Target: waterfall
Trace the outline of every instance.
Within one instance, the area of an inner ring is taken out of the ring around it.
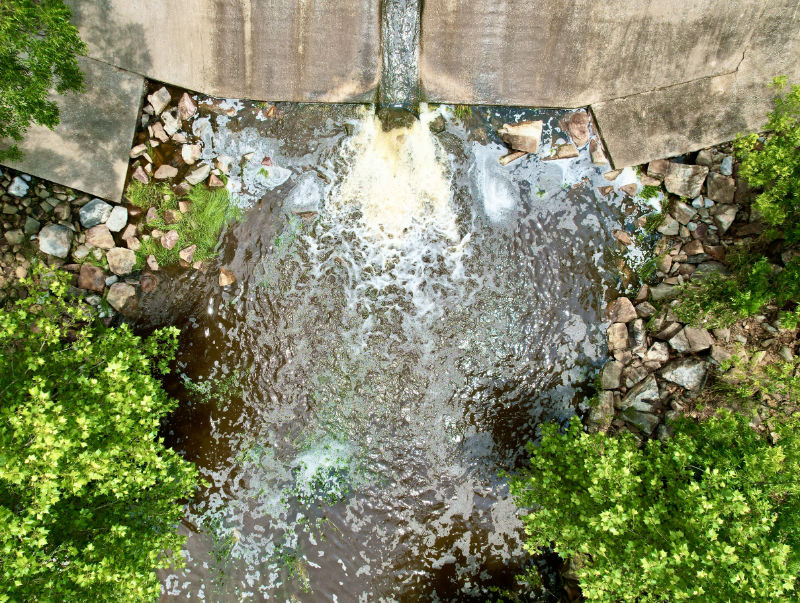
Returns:
[[[402,108],[415,112],[419,101],[419,71],[418,66],[421,0],[384,0],[382,7],[382,72],[379,90],[379,106],[383,108],[387,107]]]

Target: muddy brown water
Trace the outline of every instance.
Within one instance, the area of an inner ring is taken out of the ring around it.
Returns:
[[[545,119],[545,147],[558,137],[558,112],[475,107],[465,123],[451,117],[443,133],[430,135],[426,123],[393,141],[377,140],[373,120],[362,108],[286,105],[277,120],[261,120],[251,105],[221,119],[205,111],[214,134],[205,131],[208,155],[246,153],[255,167],[267,156],[286,181],[261,187],[242,162],[230,178],[248,210],[223,236],[218,256],[205,272],[171,271],[156,291],[140,299],[139,331],[173,323],[182,330],[175,377],[166,385],[182,403],[163,430],[168,442],[198,466],[206,485],[188,505],[180,530],[186,535],[185,568],[162,572],[163,601],[442,601],[485,600],[493,588],[514,587],[514,575],[532,563],[522,547],[521,522],[500,472],[517,469],[542,422],[570,417],[589,391],[591,374],[604,357],[601,309],[613,278],[606,266],[612,231],[624,218],[617,199],[596,194],[602,169],[591,166],[586,148],[575,161],[546,162],[530,157],[501,168],[496,159],[505,152],[492,133],[502,121],[535,117]],[[237,284],[222,291],[216,281],[222,264],[237,274]]]

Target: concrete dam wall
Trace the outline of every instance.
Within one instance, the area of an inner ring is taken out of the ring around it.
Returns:
[[[135,79],[145,77],[215,96],[271,101],[332,102],[375,102],[380,84],[399,78],[380,73],[399,59],[385,60],[393,40],[416,45],[398,55],[402,64],[410,56],[418,64],[403,73],[419,79],[417,98],[431,102],[557,107],[589,106],[616,168],[676,155],[735,138],[738,133],[762,127],[774,93],[766,86],[777,75],[787,75],[791,81],[800,82],[800,0],[494,0],[485,4],[464,0],[86,0],[67,0],[90,55],[83,63],[88,75],[87,95],[59,97],[63,119],[54,134],[43,128],[31,128],[30,142],[22,146],[29,158],[14,167],[112,199],[121,195],[127,156],[84,160],[91,169],[77,180],[62,168],[38,170],[32,163],[88,127],[87,122],[73,123],[70,116],[96,114],[94,106],[120,96],[118,88],[142,89]],[[138,107],[120,107],[116,115],[104,120],[119,127],[86,133],[103,148],[124,147],[132,136]],[[398,6],[405,7],[396,31],[387,22]],[[415,11],[410,24],[404,10]]]

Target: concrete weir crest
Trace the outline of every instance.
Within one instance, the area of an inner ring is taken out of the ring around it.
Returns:
[[[381,41],[382,53],[381,74],[378,97],[379,107],[403,108],[415,112],[419,102],[419,49],[422,0],[383,0],[381,7]]]

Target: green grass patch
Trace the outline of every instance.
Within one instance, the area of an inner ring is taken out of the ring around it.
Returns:
[[[166,224],[164,217],[168,209],[177,211],[179,199],[166,183],[145,185],[133,180],[126,195],[132,204],[146,211],[151,207],[156,209],[158,215],[157,219],[148,223],[148,227],[164,231],[176,231],[179,236],[177,244],[170,250],[165,248],[155,239],[143,240],[141,247],[137,252],[137,267],[142,267],[147,257],[152,254],[161,266],[179,263],[179,251],[193,244],[198,245],[193,257],[195,261],[203,261],[216,256],[215,250],[222,229],[227,223],[241,218],[241,210],[232,204],[228,191],[223,188],[211,189],[202,184],[194,186],[186,196],[181,198],[189,201],[192,205],[176,224]]]
[[[472,110],[471,106],[467,105],[456,105],[453,109],[454,116],[459,120],[463,121],[468,118],[472,114]]]
[[[645,185],[640,192],[639,195],[642,199],[647,200],[654,199],[658,197],[661,191],[661,187],[653,185]]]

